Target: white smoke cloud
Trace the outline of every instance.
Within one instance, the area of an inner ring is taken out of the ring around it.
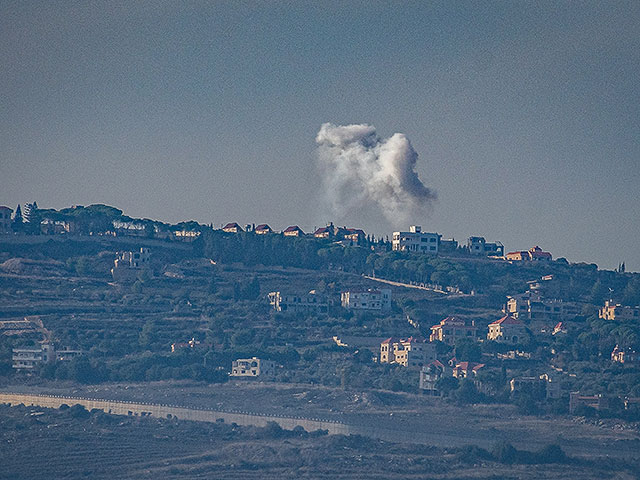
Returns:
[[[401,225],[417,220],[416,216],[424,214],[436,196],[435,192],[424,185],[415,171],[418,155],[404,134],[397,133],[385,140],[377,136],[375,126],[364,124],[356,124],[343,126],[326,123],[321,126],[316,138],[319,149],[320,170],[322,171],[326,197],[334,215],[344,217],[345,213],[358,209],[376,207],[392,225]]]

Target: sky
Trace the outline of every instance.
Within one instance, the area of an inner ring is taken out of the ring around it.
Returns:
[[[174,222],[193,219],[203,223],[268,223],[277,230],[296,223],[306,231],[333,221],[383,236],[412,224],[463,242],[472,234],[503,242],[508,252],[538,245],[555,256],[612,269],[624,260],[628,272],[640,269],[640,2],[518,1],[493,2],[259,1],[175,2],[1,1],[0,15],[0,206],[36,201],[40,207],[52,208],[103,203],[122,208],[128,215]],[[328,207],[316,137],[324,123],[372,125],[383,140],[401,132],[418,155],[414,169],[424,185],[438,196],[416,219],[389,219],[373,203],[337,212]]]

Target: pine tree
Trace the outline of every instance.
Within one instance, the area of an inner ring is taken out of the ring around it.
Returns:
[[[20,204],[18,204],[15,212],[12,224],[12,227],[15,232],[20,232],[23,230],[23,226],[24,220],[23,222],[22,212]]]

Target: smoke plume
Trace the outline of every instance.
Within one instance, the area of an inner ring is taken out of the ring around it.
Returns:
[[[344,217],[346,213],[354,210],[375,208],[382,213],[390,224],[399,226],[417,220],[415,217],[424,214],[436,196],[435,192],[424,185],[415,171],[418,155],[404,134],[397,133],[385,140],[377,136],[375,126],[364,124],[356,124],[343,126],[326,123],[321,126],[316,138],[319,149],[320,169],[323,175],[326,198],[335,216]]]

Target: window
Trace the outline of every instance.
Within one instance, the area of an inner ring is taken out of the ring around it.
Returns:
[[[435,243],[436,241],[436,239],[434,238],[430,238],[430,240],[428,240],[432,243]]]

